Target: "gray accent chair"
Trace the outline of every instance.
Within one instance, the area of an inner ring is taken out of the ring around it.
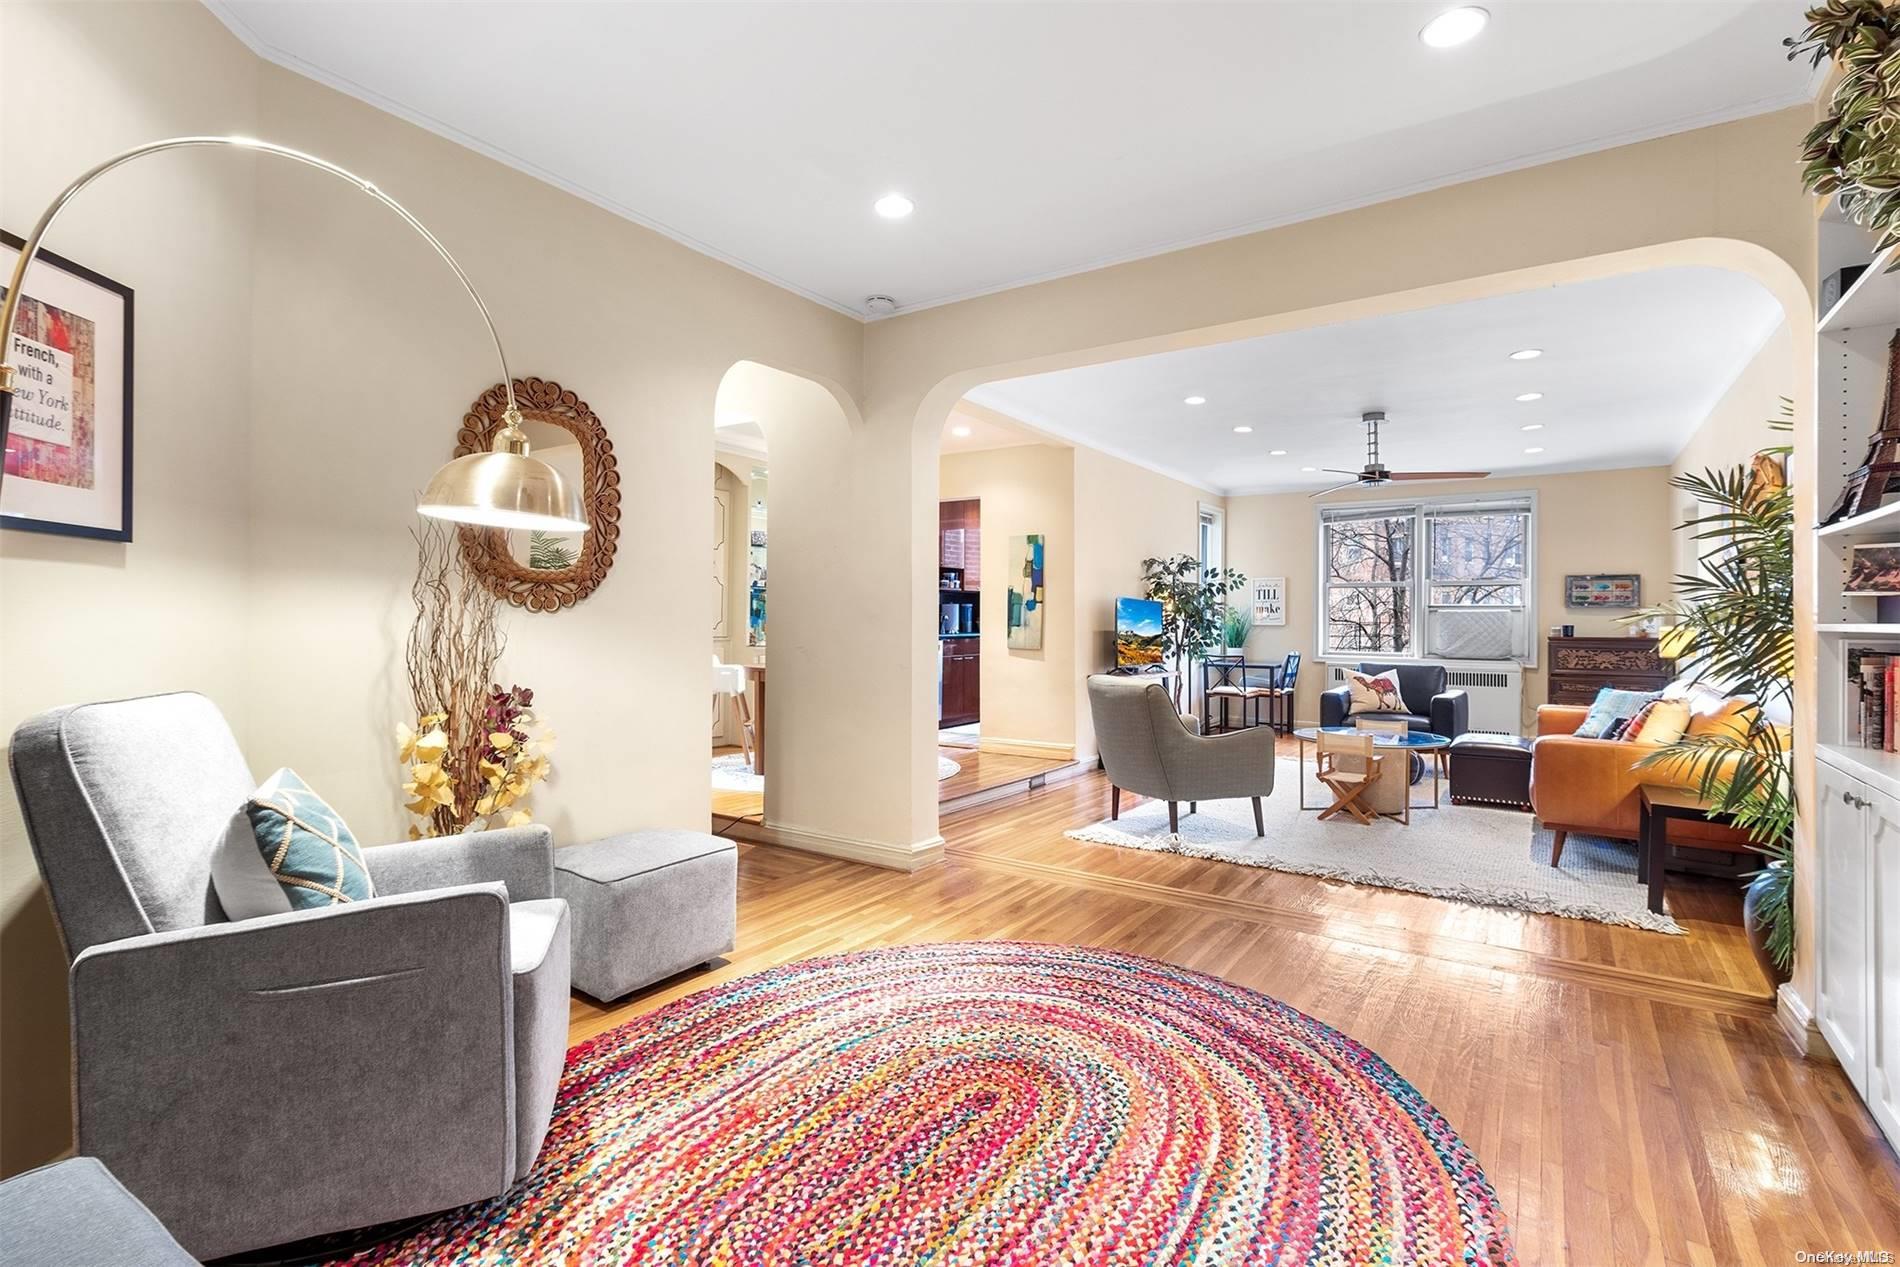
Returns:
[[[1261,798],[1272,793],[1275,774],[1275,735],[1269,727],[1254,727],[1216,736],[1201,736],[1193,717],[1178,714],[1166,690],[1153,680],[1129,676],[1093,675],[1086,682],[1099,755],[1111,788],[1111,819],[1119,817],[1121,791],[1168,802],[1170,832],[1179,832],[1179,802],[1188,801],[1190,814],[1198,810],[1198,801],[1246,797],[1252,800],[1257,835],[1265,835]]]
[[[257,787],[229,728],[213,703],[193,693],[57,708],[16,729],[8,757],[32,850],[49,892],[69,962],[77,1151],[100,1158],[194,1255],[209,1258],[454,1207],[501,1195],[532,1168],[547,1129],[566,1051],[569,969],[568,907],[553,896],[552,846],[546,828],[534,827],[368,849],[374,900],[230,922],[211,887],[209,857],[227,822]]]
[[[76,1157],[14,1176],[0,1184],[0,1262],[35,1267],[198,1267],[198,1260],[190,1256],[154,1217],[96,1158]]]
[[[1342,726],[1360,717],[1405,722],[1411,731],[1433,733],[1452,740],[1469,731],[1469,695],[1462,689],[1448,689],[1448,671],[1443,664],[1429,663],[1389,664],[1363,661],[1356,669],[1363,674],[1394,673],[1406,712],[1351,714],[1351,687],[1343,685],[1320,693],[1320,726]]]

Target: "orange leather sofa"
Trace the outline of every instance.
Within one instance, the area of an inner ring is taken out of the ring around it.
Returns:
[[[1550,864],[1556,866],[1569,832],[1635,841],[1638,835],[1640,784],[1683,783],[1659,768],[1636,770],[1634,764],[1652,749],[1639,743],[1574,737],[1589,711],[1586,707],[1545,705],[1538,708],[1537,735],[1532,747],[1531,796],[1533,808],[1541,822],[1555,833]],[[1747,849],[1747,835],[1726,826],[1678,820],[1668,823],[1670,845],[1733,852]]]

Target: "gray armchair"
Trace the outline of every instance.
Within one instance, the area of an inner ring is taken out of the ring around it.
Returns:
[[[1191,719],[1177,713],[1165,689],[1153,680],[1129,676],[1095,675],[1088,678],[1087,686],[1098,751],[1111,787],[1111,818],[1119,818],[1121,790],[1168,802],[1170,831],[1179,832],[1179,801],[1189,801],[1190,814],[1198,810],[1198,801],[1244,797],[1252,799],[1257,834],[1265,835],[1261,797],[1272,794],[1275,772],[1274,731],[1268,727],[1254,727],[1213,737],[1201,736]]]
[[[550,834],[540,826],[367,850],[375,899],[234,922],[224,917],[209,879],[212,847],[256,785],[217,707],[198,694],[174,694],[56,709],[21,724],[8,753],[24,821],[69,956],[77,1151],[100,1158],[196,1257],[207,1258],[444,1209],[502,1194],[531,1169],[546,1132],[566,1050],[569,942],[567,904],[554,898]]]

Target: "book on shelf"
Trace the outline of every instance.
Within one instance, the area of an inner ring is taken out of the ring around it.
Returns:
[[[1900,722],[1900,647],[1849,647],[1846,653],[1846,697],[1843,718],[1844,743],[1851,745],[1896,752],[1896,722]]]

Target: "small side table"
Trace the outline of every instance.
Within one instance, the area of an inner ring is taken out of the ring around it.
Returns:
[[[1686,820],[1733,825],[1733,815],[1718,810],[1692,790],[1669,786],[1644,784],[1639,786],[1638,882],[1648,885],[1647,905],[1651,911],[1660,913],[1663,909],[1664,876],[1668,850],[1667,827],[1670,820]]]

